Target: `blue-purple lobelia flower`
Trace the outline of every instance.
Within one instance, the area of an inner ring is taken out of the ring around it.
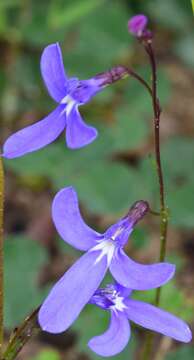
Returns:
[[[132,292],[133,291],[118,284],[111,284],[102,289],[97,290],[91,298],[90,303],[94,304],[103,309],[110,311],[111,315],[110,324],[108,330],[104,333],[91,339],[88,344],[91,349],[98,354],[105,357],[116,355],[124,349],[130,338],[130,327],[129,320],[143,327],[170,337],[176,340],[187,343],[192,339],[192,335],[188,326],[185,322],[171,314],[152,305],[129,298]]]
[[[94,141],[97,135],[97,130],[93,127],[86,125],[79,112],[78,107],[87,103],[95,95],[99,92],[106,86],[124,77],[127,73],[125,67],[118,66],[104,73],[99,74],[94,77],[87,80],[80,80],[77,78],[68,78],[64,69],[61,50],[58,43],[47,46],[44,50],[41,59],[41,72],[46,86],[50,95],[57,103],[56,109],[50,113],[47,117],[40,121],[17,132],[9,137],[6,141],[3,148],[3,156],[7,158],[15,158],[37,150],[47,145],[52,142],[66,129],[66,138],[67,146],[73,149],[85,146]]]
[[[63,276],[52,289],[42,306],[39,313],[39,322],[43,330],[53,333],[57,333],[65,331],[73,322],[99,286],[104,277],[107,270],[109,269],[115,279],[124,286],[138,290],[145,290],[158,287],[167,282],[173,276],[175,269],[174,265],[166,263],[161,263],[149,265],[143,265],[135,262],[126,255],[123,249],[136,223],[145,215],[148,210],[148,204],[144,201],[137,201],[131,208],[126,216],[113,225],[103,234],[101,234],[93,230],[84,223],[79,210],[77,195],[75,191],[72,187],[67,187],[58,192],[54,199],[52,207],[52,217],[58,232],[64,240],[76,248],[83,251],[87,251]]]

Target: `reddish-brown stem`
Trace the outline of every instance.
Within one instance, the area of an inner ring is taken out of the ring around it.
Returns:
[[[140,82],[148,91],[152,98],[152,89],[146,81],[138,74],[133,70],[129,68],[126,68],[129,75],[130,75]]]
[[[0,156],[0,359],[2,358],[2,354],[4,329],[3,313],[4,303],[4,281],[3,262],[3,227],[4,199],[4,174],[2,158]]]
[[[157,77],[156,64],[155,57],[153,51],[152,46],[150,42],[148,42],[148,43],[145,47],[146,50],[150,60],[152,71],[152,100],[153,104],[154,120],[154,124],[155,146],[155,151],[157,170],[159,183],[160,191],[160,204],[161,212],[165,209],[164,190],[164,185],[162,169],[161,161],[160,148],[160,118],[161,110],[158,97],[157,96]]]
[[[166,207],[165,200],[165,196],[163,175],[161,162],[160,145],[160,118],[161,110],[159,100],[157,94],[157,71],[155,57],[152,46],[152,42],[148,40],[144,45],[146,51],[149,57],[150,62],[152,71],[152,99],[154,118],[154,127],[155,149],[155,153],[157,172],[158,176],[160,199],[160,250],[159,261],[164,261],[166,253],[167,230],[168,226],[168,211]],[[149,360],[151,357],[152,351],[153,337],[153,333],[149,333],[146,340],[142,358],[144,360]],[[161,288],[156,289],[155,305],[159,305],[161,293]]]
[[[151,42],[148,41],[145,46],[146,51],[149,57],[152,71],[152,97],[154,117],[154,124],[155,146],[155,152],[156,162],[158,177],[160,193],[160,215],[161,219],[160,226],[160,253],[159,260],[163,262],[165,258],[166,248],[167,228],[168,224],[168,212],[165,203],[165,197],[164,184],[162,168],[161,162],[160,145],[160,118],[161,110],[159,100],[157,96],[157,74],[155,57],[152,46]],[[160,298],[160,290],[158,288],[156,296],[156,304],[158,305]]]

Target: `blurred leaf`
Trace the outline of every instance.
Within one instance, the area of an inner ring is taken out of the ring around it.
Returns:
[[[149,236],[146,230],[146,229],[140,227],[136,227],[133,231],[132,235],[131,236],[131,241],[134,247],[134,248],[139,249],[144,249],[149,243]]]
[[[25,2],[25,7],[22,14],[20,14],[19,30],[21,35],[20,35],[23,42],[34,46],[44,46],[50,43],[59,41],[63,41],[66,34],[65,30],[62,28],[58,29],[54,29],[48,26],[48,13],[49,5],[52,1],[51,0],[45,1],[41,1],[34,0],[36,1],[31,1]]]
[[[64,1],[59,1],[51,2],[48,11],[48,24],[52,28],[66,27],[71,26],[75,24],[83,18],[81,17],[89,16],[90,12],[94,10],[104,2],[106,1],[104,0],[93,0],[92,2],[89,0],[74,0],[74,2],[71,2],[66,0],[66,3],[64,7]]]
[[[163,144],[161,153],[165,185],[166,185],[167,201],[167,205],[170,211],[170,223],[180,227],[193,227],[194,201],[193,203],[192,197],[194,177],[193,175],[194,161],[193,152],[194,154],[194,143],[192,139],[178,137],[169,140]],[[144,187],[149,195],[148,200],[151,200],[152,205],[156,210],[158,206],[157,202],[158,198],[158,181],[156,175],[156,167],[154,157],[150,158],[145,158],[140,162],[139,171],[143,180]]]
[[[137,193],[141,199],[142,192],[144,194],[137,172],[131,168],[127,169],[127,167],[121,164],[100,162],[101,163],[95,163],[94,166],[87,175],[74,180],[75,185],[81,198],[91,211],[99,213],[117,213],[121,211],[126,211],[137,198]]]
[[[120,91],[122,91],[122,95],[120,95],[120,102],[116,108],[113,103],[113,120],[105,129],[105,135],[111,137],[112,151],[118,151],[135,149],[143,145],[151,131],[152,120],[153,116],[152,111],[152,102],[150,96],[144,88],[138,82],[131,78],[130,78],[120,83]],[[171,90],[170,82],[165,72],[161,68],[158,75],[158,90],[162,105],[163,106],[169,101]],[[148,66],[136,70],[150,83],[150,71]],[[116,86],[111,88],[117,90]],[[102,92],[106,94],[106,91]],[[115,93],[115,99],[116,97],[116,91]]]
[[[182,270],[185,265],[186,261],[186,260],[182,255],[182,254],[175,253],[177,252],[175,251],[174,250],[172,254],[171,252],[169,256],[168,254],[166,258],[168,262],[174,264],[176,267],[176,272],[178,272]]]
[[[173,190],[169,191],[167,199],[169,208],[170,210],[170,221],[173,225],[191,228],[193,228],[194,218],[194,203],[191,195],[193,192],[193,182],[188,184],[173,189]]]
[[[157,176],[156,165],[155,159],[153,155],[149,155],[140,161],[138,169],[139,177],[140,175],[142,185],[144,189],[148,194],[147,198],[144,198],[144,200],[148,200],[153,209],[157,211],[159,208],[159,189]]]
[[[44,350],[42,351],[35,357],[28,359],[31,360],[60,360],[61,358],[58,352],[54,350]]]
[[[170,97],[172,89],[171,88],[171,83],[169,79],[169,77],[164,67],[159,65],[158,64],[157,70],[158,74],[158,78],[157,85],[158,93],[162,107],[167,103],[169,102]],[[137,69],[138,71],[141,75],[150,85],[151,87],[151,74],[150,67],[148,64]],[[149,96],[149,103],[148,101],[148,97],[146,97],[147,101],[146,100],[147,104],[144,105],[146,109],[150,109],[148,110],[152,113],[151,98],[147,92],[147,96]],[[144,98],[145,96],[145,90],[142,86],[141,89],[142,97],[144,91]],[[136,98],[136,102],[138,102],[138,98]],[[140,88],[139,91],[140,93]]]
[[[193,173],[194,165],[194,143],[193,139],[184,137],[174,137],[162,144],[162,153],[163,165],[165,173],[165,177],[167,177],[168,181],[174,181],[181,180],[180,178],[188,180],[194,180],[194,171]]]
[[[65,55],[65,64],[71,70],[72,74],[80,74],[84,77],[89,75],[87,74],[97,73],[108,69],[114,65],[115,61],[125,57],[128,52],[128,47],[132,40],[127,31],[126,28],[129,15],[122,3],[118,1],[114,1],[114,4],[107,5],[107,3],[100,7],[90,14],[86,21],[82,21],[79,26],[78,36],[76,46]]]
[[[1,34],[6,35],[6,32],[10,30],[10,28],[9,28],[11,24],[9,22],[9,15],[10,11],[20,9],[21,7],[21,1],[19,0],[1,0],[0,3],[0,33],[3,33]]]
[[[138,118],[133,108],[131,111],[129,106],[122,106],[117,109],[115,115],[116,119],[107,129],[110,133],[111,138],[112,136],[112,141],[114,145],[114,151],[129,150],[142,146],[149,132],[148,124],[146,124],[145,119]]]
[[[158,69],[158,85],[157,83],[158,89],[158,93],[160,100],[160,101],[162,108],[167,104],[169,103],[171,94],[172,93],[171,82],[169,79],[169,76],[165,70],[165,69],[159,66]]]
[[[76,151],[72,151],[65,148],[65,144],[58,142],[50,145],[45,149],[21,158],[6,161],[6,165],[14,170],[22,176],[26,176],[30,177],[40,175],[48,177],[54,185],[55,189],[58,190],[63,187],[71,185],[75,187],[78,192],[80,198],[89,209],[95,213],[117,213],[121,211],[126,211],[131,204],[139,198],[147,198],[149,194],[146,187],[142,187],[142,181],[141,176],[136,169],[127,166],[121,163],[115,162],[108,158],[110,151],[108,144],[108,138],[102,134],[97,141],[86,148]]]
[[[45,250],[40,245],[34,241],[21,236],[14,236],[6,239],[5,244],[5,317],[5,326],[9,329],[16,326],[21,321],[36,307],[40,304],[43,297],[43,291],[38,288],[37,279],[38,274],[41,267],[44,263],[46,258]]]
[[[165,360],[183,360],[181,359],[189,360],[193,360],[194,356],[194,347],[192,346],[190,346],[186,345],[188,346],[183,346],[180,348],[171,352],[165,356]]]
[[[193,155],[194,151],[194,144],[193,140],[189,138],[185,138],[177,137],[166,142],[162,147],[162,154],[164,174],[166,183],[166,187],[168,191],[167,196],[168,205],[170,210],[170,220],[172,224],[180,226],[193,227],[194,202],[192,200],[191,194],[193,191],[193,185],[194,177],[193,173],[194,163],[194,159]]]
[[[185,27],[187,27],[188,23],[189,16],[192,16],[190,9],[190,5],[188,1],[186,2],[184,1],[172,0],[169,2],[158,0],[153,0],[149,2],[148,3],[148,9],[150,14],[155,20],[156,21],[160,23],[167,28],[170,28],[174,30],[185,30]]]
[[[175,283],[171,280],[170,282],[162,287],[162,291],[160,305],[161,308],[181,318],[186,321],[190,321],[192,319],[194,307],[186,296],[181,289],[176,287]],[[139,300],[150,303],[154,302],[156,290],[155,289],[153,290],[138,292],[137,291],[133,293],[133,298]]]
[[[189,66],[193,69],[194,63],[194,45],[193,47],[194,32],[189,32],[188,35],[184,36],[186,35],[182,36],[180,39],[179,38],[175,44],[174,49],[175,53],[181,58],[181,60],[185,62],[185,64]]]

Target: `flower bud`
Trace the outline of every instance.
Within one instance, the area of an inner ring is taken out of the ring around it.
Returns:
[[[147,201],[141,200],[136,202],[135,202],[129,210],[128,215],[127,213],[128,220],[129,218],[132,224],[133,222],[133,226],[142,219],[149,210],[149,205]]]
[[[135,36],[140,37],[141,37],[146,28],[148,21],[147,17],[145,15],[141,14],[134,16],[129,20],[128,24],[128,28],[129,32],[133,33]]]
[[[124,78],[129,75],[126,67],[119,65],[117,66],[112,68],[108,71],[101,73],[100,73],[95,76],[95,80],[98,81],[100,86],[106,86],[111,84],[115,82]]]

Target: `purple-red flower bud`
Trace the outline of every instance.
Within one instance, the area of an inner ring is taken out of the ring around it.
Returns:
[[[128,24],[128,28],[129,32],[133,33],[135,36],[140,37],[141,37],[143,33],[146,28],[148,21],[147,17],[145,15],[141,14],[134,16],[129,20]]]
[[[148,18],[144,15],[142,14],[138,14],[140,15],[133,16],[128,22],[128,28],[129,32],[130,32],[138,38],[144,40],[151,40],[153,36],[153,35],[151,31],[147,29]]]
[[[97,74],[94,79],[97,81],[98,81],[98,85],[102,87],[105,86],[109,85],[128,76],[128,69],[125,67],[121,65],[119,65],[117,66],[112,68],[108,71],[101,73]]]
[[[133,224],[133,226],[142,219],[149,210],[149,205],[147,201],[141,200],[140,201],[136,201],[131,207],[128,212],[127,216]]]

